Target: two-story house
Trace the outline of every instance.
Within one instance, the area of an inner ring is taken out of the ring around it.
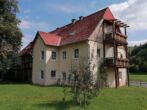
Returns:
[[[59,79],[62,81],[63,79],[66,80],[69,74],[70,69],[72,64],[78,64],[80,61],[80,57],[84,57],[87,62],[90,60],[92,65],[97,65],[92,68],[93,75],[97,74],[99,64],[98,63],[101,59],[105,59],[105,61],[107,68],[107,83],[109,87],[115,87],[124,86],[128,84],[128,66],[127,43],[127,34],[126,29],[128,26],[124,23],[114,17],[109,8],[106,8],[85,17],[81,16],[78,20],[74,19],[73,18],[71,23],[64,26],[56,29],[50,32],[37,32],[36,36],[33,42],[33,56],[32,77],[32,81],[34,84],[45,85],[51,85],[56,84]],[[124,34],[122,30],[122,29],[124,29]]]

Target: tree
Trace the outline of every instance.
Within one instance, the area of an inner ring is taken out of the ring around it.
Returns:
[[[134,48],[131,53],[129,57],[129,65],[130,63],[129,71],[132,73],[143,73],[141,72],[146,73],[147,71],[147,43],[144,44],[140,46],[134,47]]]
[[[65,105],[66,105],[65,100],[68,94],[72,96],[72,100],[74,105],[82,105],[87,106],[92,98],[97,95],[97,94],[100,89],[100,88],[107,87],[107,74],[106,69],[107,69],[103,58],[100,62],[99,60],[97,64],[92,64],[91,61],[88,62],[87,58],[82,58],[84,57],[80,58],[79,57],[79,61],[73,62],[71,62],[71,66],[70,73],[68,78],[68,82],[67,82],[69,85],[66,89],[65,82],[63,84],[64,89],[63,90],[63,95],[64,93],[63,100]],[[98,68],[96,69],[98,70],[96,75],[93,74],[93,70],[94,68]]]
[[[78,104],[86,106],[89,102],[89,101],[95,94],[94,89],[95,91],[94,84],[94,78],[91,70],[90,69],[90,63],[84,61],[88,61],[86,60],[82,60],[82,61],[80,60],[81,63],[77,66],[72,66],[71,68],[69,80],[69,84],[71,85],[71,90],[73,102],[76,104]]]
[[[0,0],[0,71],[1,73],[5,73],[11,68],[12,62],[12,61],[15,57],[17,53],[20,48],[21,44],[22,33],[18,26],[20,22],[21,21],[16,18],[16,13],[20,12],[19,11],[17,4],[18,4],[17,0]]]

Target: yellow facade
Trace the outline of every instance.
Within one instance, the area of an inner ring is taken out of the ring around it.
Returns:
[[[60,78],[61,83],[63,78],[63,77],[62,73],[66,73],[67,78],[70,72],[71,66],[75,66],[74,65],[78,66],[81,60],[79,59],[84,58],[86,62],[91,61],[91,67],[92,71],[96,78],[97,71],[98,72],[99,71],[98,69],[99,63],[104,56],[103,53],[103,48],[102,29],[102,25],[98,24],[98,25],[89,38],[85,41],[80,42],[67,45],[58,47],[52,46],[48,46],[44,44],[40,36],[39,38],[39,35],[34,45],[33,54],[33,67],[32,80],[34,84],[45,85],[53,85],[57,83]],[[113,68],[109,68],[107,71],[107,85],[110,87],[115,87],[115,71]],[[119,80],[120,86],[125,86],[127,82],[127,72],[126,68],[121,69],[120,67],[119,71],[121,74],[120,73],[120,78]],[[105,49],[106,57],[114,57],[113,47],[112,49],[111,46],[107,45],[106,46],[106,51]],[[120,47],[117,48],[118,52],[123,55],[123,58],[126,58],[126,53],[124,48]],[[74,51],[75,49],[79,49],[79,58],[74,58]],[[56,77],[52,78],[51,75],[51,71],[56,71]],[[56,52],[56,59],[53,59],[51,58],[52,52]],[[41,58],[41,51],[44,51],[45,55],[44,57],[45,57],[43,61]],[[63,52],[66,51],[66,59],[63,59]],[[100,56],[97,55],[97,49],[101,50],[100,51]],[[42,79],[41,77],[41,70],[44,74]],[[112,29],[106,28],[106,31],[108,31]],[[118,57],[120,57],[119,53],[118,55]],[[102,20],[101,23],[103,22]]]

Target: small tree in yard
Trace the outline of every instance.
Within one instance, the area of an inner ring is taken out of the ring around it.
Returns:
[[[79,65],[76,64],[76,66],[72,64],[68,80],[68,82],[70,90],[70,94],[69,93],[69,89],[68,91],[64,84],[63,87],[64,87],[63,92],[64,95],[63,99],[64,103],[67,96],[68,95],[71,95],[72,97],[73,103],[74,105],[78,105],[79,103],[80,107],[82,105],[87,106],[89,102],[92,97],[98,95],[96,94],[100,88],[105,87],[107,86],[106,79],[107,81],[107,76],[106,69],[107,69],[103,60],[101,60],[101,62],[99,64],[97,75],[98,76],[94,76],[91,68],[91,63],[86,62],[84,61],[88,61],[83,59],[82,59]],[[93,67],[95,68],[95,64]]]
[[[70,76],[69,78],[69,82],[71,86],[71,91],[74,104],[78,104],[86,106],[91,98],[95,95],[93,91],[95,90],[94,87],[94,80],[93,75],[90,69],[90,63],[84,62],[82,59],[82,62],[78,65],[80,66],[76,67],[75,66],[71,68]]]

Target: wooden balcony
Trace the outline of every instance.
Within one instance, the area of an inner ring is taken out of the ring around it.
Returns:
[[[104,41],[110,43],[114,43],[112,42],[116,41],[116,43],[121,44],[127,44],[127,36],[123,35],[120,33],[116,32],[114,38],[113,37],[113,33],[109,33],[105,34]]]
[[[105,62],[107,66],[112,67],[126,68],[129,66],[128,61],[128,59],[117,58],[115,61],[114,58],[105,58]]]
[[[128,59],[117,58],[116,62],[116,66],[119,67],[128,67],[129,66]]]

